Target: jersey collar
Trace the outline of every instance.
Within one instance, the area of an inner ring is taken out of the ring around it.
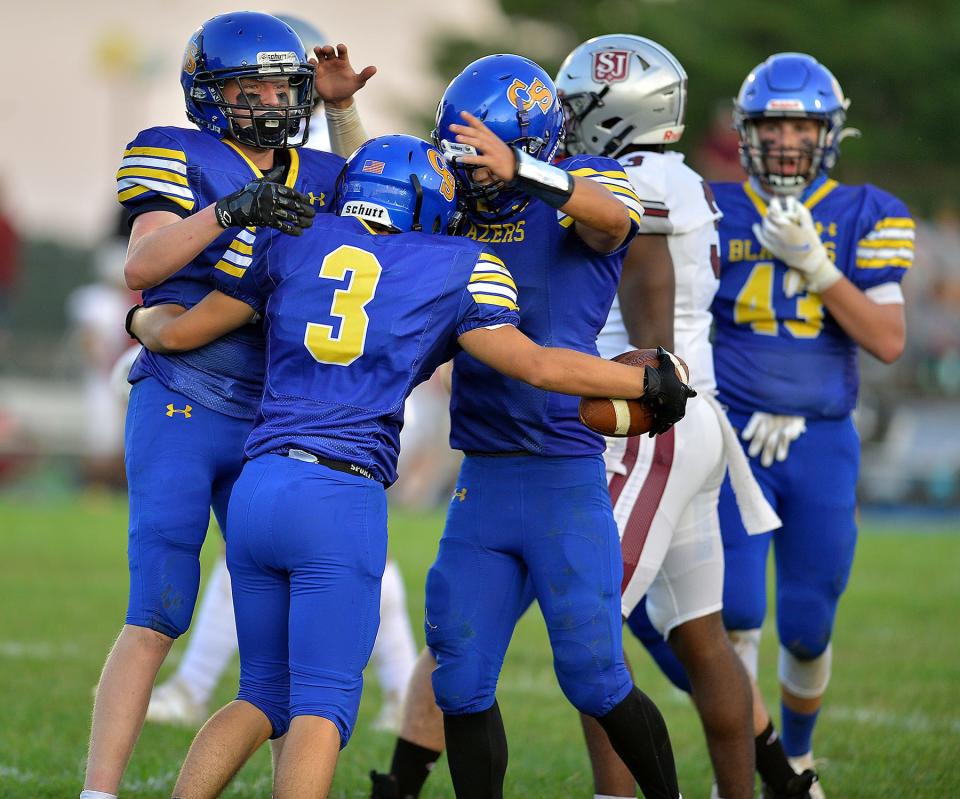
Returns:
[[[839,185],[837,181],[829,178],[823,173],[805,189],[801,196],[803,203],[810,210],[821,201]],[[761,216],[766,216],[769,202],[771,195],[764,191],[759,182],[752,177],[743,183],[743,190]]]
[[[290,188],[294,188],[299,172],[299,152],[294,148],[289,148],[285,151],[288,153],[290,161],[285,180],[283,184]],[[255,165],[239,147],[236,143],[227,138],[219,140],[238,154],[251,170],[256,178],[262,178],[263,174],[259,168]]]

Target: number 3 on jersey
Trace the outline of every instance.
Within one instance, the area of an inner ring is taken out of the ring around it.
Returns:
[[[753,332],[760,335],[776,336],[778,332],[778,321],[773,302],[773,292],[775,269],[773,262],[759,262],[754,265],[745,284],[737,296],[734,308],[734,323],[741,325],[749,324]],[[784,319],[783,323],[787,330],[794,338],[803,339],[817,338],[823,328],[823,306],[819,295],[814,293],[806,293],[798,296],[796,300],[795,318]]]
[[[308,322],[303,344],[318,363],[348,366],[363,354],[369,319],[364,307],[374,298],[382,270],[380,263],[372,253],[349,245],[344,245],[325,256],[319,274],[320,278],[342,281],[350,276],[346,288],[335,290],[329,315],[340,319],[339,332],[335,336],[333,325]]]

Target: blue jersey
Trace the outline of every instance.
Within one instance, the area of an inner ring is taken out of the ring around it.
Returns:
[[[566,348],[597,355],[596,340],[606,320],[619,281],[624,250],[637,229],[643,210],[620,164],[612,159],[592,156],[578,156],[561,161],[556,165],[574,175],[594,179],[611,190],[628,207],[633,229],[621,248],[610,254],[599,254],[582,242],[573,229],[574,220],[535,198],[509,222],[487,225],[469,223],[464,235],[490,246],[511,270],[522,301],[520,329],[539,345]],[[469,452],[488,453],[524,452],[544,456],[567,456],[602,453],[604,440],[579,422],[578,398],[542,390],[502,375],[461,351],[454,360],[450,446]]]
[[[759,245],[751,229],[766,213],[766,203],[751,184],[713,183],[713,192],[724,217],[720,225],[721,251],[720,287],[712,307],[715,320],[714,358],[720,400],[733,410],[748,413],[759,410],[816,419],[838,418],[847,414],[855,407],[859,382],[857,345],[827,312],[818,293],[806,292],[787,299],[783,285],[787,267]],[[830,257],[843,274],[861,290],[883,292],[901,281],[913,258],[914,223],[904,203],[872,185],[848,186],[822,177],[807,190],[802,199],[811,212]]]
[[[127,147],[117,176],[119,200],[133,216],[153,210],[167,210],[186,218],[262,174],[229,139],[220,139],[199,130],[160,126],[143,131]],[[263,377],[263,338],[260,326],[251,326],[190,352],[174,355],[161,355],[144,350],[130,372],[131,383],[150,375],[166,386],[213,410],[238,418],[253,419],[260,400]],[[230,229],[226,230],[189,264],[158,285],[143,292],[145,306],[170,303],[190,308],[213,289],[212,269],[231,271],[247,266],[256,236],[282,235],[271,229]],[[312,150],[290,149],[286,184],[309,196],[319,211],[329,210],[335,181],[344,162],[339,156]]]
[[[415,387],[458,351],[457,337],[475,328],[518,323],[517,290],[502,261],[474,242],[415,232],[377,236],[358,218],[319,216],[301,238],[273,237],[257,247],[254,264],[241,274],[217,272],[220,289],[265,313],[268,366],[261,409],[245,450],[249,458],[295,448],[323,457],[363,465],[385,484],[394,482],[405,399]]]

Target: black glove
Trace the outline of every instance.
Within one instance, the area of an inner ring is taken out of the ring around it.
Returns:
[[[644,367],[644,393],[640,400],[654,411],[654,425],[649,432],[651,437],[665,432],[684,417],[687,399],[696,396],[696,391],[680,381],[676,374],[675,365],[668,352],[658,346],[659,366],[655,368],[649,365]]]
[[[215,206],[216,218],[221,227],[268,226],[288,234],[298,236],[311,225],[316,212],[310,203],[308,197],[286,186],[273,182],[281,176],[284,167],[278,166],[260,178],[249,182],[240,190],[218,200]]]

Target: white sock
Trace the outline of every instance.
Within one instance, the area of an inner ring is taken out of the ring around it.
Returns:
[[[232,602],[230,577],[224,556],[219,556],[205,588],[196,620],[192,628],[186,651],[178,667],[176,676],[189,689],[195,700],[201,703],[208,702],[216,685],[238,648],[236,626]]]
[[[388,560],[385,567],[381,585],[380,614],[381,620],[371,657],[383,694],[393,693],[401,696],[405,695],[410,676],[413,670],[417,654],[416,645],[407,611],[404,586],[398,566],[394,561]]]
[[[83,790],[80,794],[79,799],[119,799],[116,795],[104,792],[92,790]]]
[[[632,795],[624,797],[609,795],[599,794],[595,794],[593,799],[636,799],[635,795]]]

